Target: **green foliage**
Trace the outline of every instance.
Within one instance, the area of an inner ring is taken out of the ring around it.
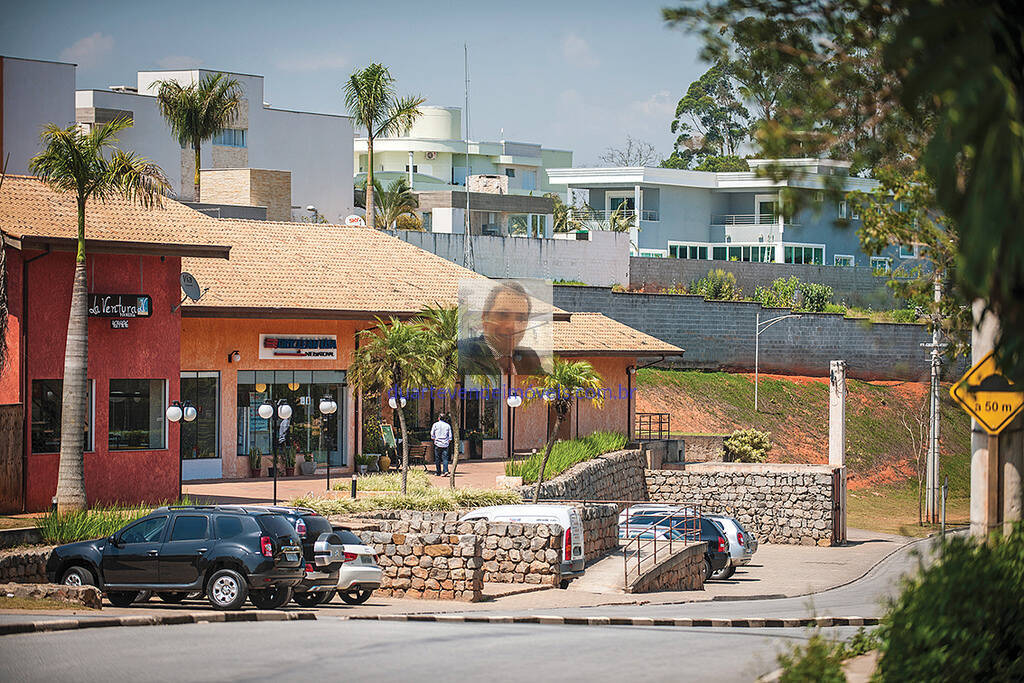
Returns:
[[[366,453],[362,454],[356,454],[355,461],[356,466],[364,466],[368,468],[377,464],[380,453]]]
[[[394,472],[388,473],[375,473],[357,477],[357,491],[401,491],[401,474]],[[412,493],[425,492],[431,488],[429,475],[421,470],[410,470],[408,474],[407,487]],[[348,491],[351,485],[347,482],[342,482],[334,486],[334,490]]]
[[[882,643],[879,633],[876,631],[865,631],[864,627],[860,627],[851,640],[847,643],[840,643],[840,650],[843,659],[847,659],[865,654],[872,651],[880,648]]]
[[[583,286],[587,286],[587,283],[581,281],[575,280],[570,280],[556,279],[551,283],[554,285],[564,285]]]
[[[262,453],[257,446],[252,446],[249,451],[248,456],[250,470],[259,470],[262,466]]]
[[[374,179],[373,184],[375,223],[376,227],[390,228],[396,225],[401,218],[406,218],[404,226],[408,226],[411,220],[416,227],[410,228],[423,230],[420,221],[415,212],[418,207],[418,199],[411,189],[405,176],[399,176],[390,182],[386,188],[382,186],[379,179]],[[356,189],[366,190],[366,179],[362,178],[356,185]],[[355,202],[361,208],[365,209],[366,200]]]
[[[687,91],[677,104],[674,120],[671,125],[671,132],[677,135],[673,154],[682,168],[689,168],[694,161],[701,161],[708,157],[734,156],[747,135],[747,119],[750,113],[736,95],[731,75],[731,66],[728,60],[720,60],[688,86]]]
[[[296,446],[292,443],[287,443],[281,454],[282,466],[289,468],[294,468],[296,461]]]
[[[845,312],[845,307],[829,308],[832,304],[833,290],[830,286],[814,283],[802,283],[795,275],[788,278],[778,278],[774,280],[769,288],[761,287],[756,288],[753,299],[766,307],[788,308],[812,312]],[[798,307],[795,302],[797,290],[801,293],[802,301]]]
[[[569,469],[576,464],[590,460],[602,454],[619,450],[625,447],[626,439],[624,434],[616,432],[596,432],[581,439],[557,442],[553,445],[545,473],[545,477],[554,477]],[[509,476],[522,476],[524,483],[536,483],[540,470],[543,454],[537,451],[522,461],[505,462],[505,474]]]
[[[738,300],[741,294],[737,284],[735,275],[722,269],[712,269],[704,277],[691,283],[688,289],[690,294],[702,296],[710,300]]]
[[[289,505],[308,507],[326,516],[331,515],[367,512],[378,510],[407,510],[444,511],[507,504],[518,504],[523,501],[517,492],[509,490],[486,490],[462,488],[454,489],[431,488],[424,491],[416,491],[407,495],[397,494],[386,494],[361,497],[354,500],[349,498],[322,498],[306,496],[293,499]]]
[[[803,299],[799,308],[811,312],[823,312],[830,303],[834,294],[832,287],[826,285],[815,283],[803,283],[800,287]]]
[[[156,506],[172,504],[187,505],[196,503],[185,496],[179,503],[162,503],[155,505],[115,505],[84,510],[59,513],[53,510],[35,521],[46,544],[62,544],[85,540],[104,538],[113,534],[132,522],[150,513]]]
[[[767,455],[772,447],[770,439],[772,433],[759,431],[755,429],[735,430],[724,442],[725,453],[728,459],[735,462],[760,463],[767,461]]]
[[[694,170],[700,171],[719,172],[730,172],[749,171],[749,166],[746,160],[736,155],[729,155],[719,156],[709,155],[704,158],[695,166]]]
[[[783,671],[779,683],[845,683],[846,679],[841,667],[842,661],[841,648],[818,632],[814,633],[805,644],[793,646],[788,652],[780,654],[777,660]]]
[[[960,680],[965,681],[1024,681],[1024,593],[1020,585],[1024,572],[1024,525],[1019,524],[1008,537],[995,536],[986,543],[954,536],[944,548],[939,562],[920,571],[914,578],[904,580],[902,593],[892,603],[880,629],[883,646],[878,671],[882,681]]]

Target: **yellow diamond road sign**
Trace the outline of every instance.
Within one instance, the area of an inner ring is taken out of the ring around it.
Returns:
[[[1002,375],[996,365],[993,352],[989,352],[986,356],[969,370],[950,390],[951,395],[989,434],[996,435],[1016,417],[1024,407],[1024,392],[1011,383],[1006,377]]]

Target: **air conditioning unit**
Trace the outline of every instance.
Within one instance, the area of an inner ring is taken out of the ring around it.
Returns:
[[[427,151],[424,155],[427,160],[432,160],[436,158],[437,156],[437,152],[435,151]]]

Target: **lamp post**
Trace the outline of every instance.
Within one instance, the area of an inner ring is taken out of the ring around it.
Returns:
[[[802,314],[788,314],[776,317],[762,322],[760,319],[760,310],[756,314],[755,341],[755,386],[754,409],[756,413],[758,410],[758,396],[759,374],[759,337],[764,331],[776,323],[789,318],[801,318]]]
[[[509,426],[509,459],[514,461],[514,447],[515,425],[515,409],[519,407],[522,403],[522,398],[519,394],[510,393],[506,400],[510,415]]]
[[[320,450],[323,451],[323,433],[325,424],[324,420],[327,416],[335,413],[338,408],[337,404],[330,395],[325,394],[319,403],[318,408],[322,416],[319,432]],[[327,490],[330,491],[330,455],[329,450],[326,456],[327,476]]]
[[[277,498],[278,462],[277,454],[278,434],[278,427],[273,419],[275,412],[274,405],[268,400],[258,407],[257,412],[260,417],[270,421],[272,445],[272,453],[274,473],[273,496],[273,504],[277,506]],[[288,419],[292,416],[292,408],[284,399],[280,399],[277,404],[276,414],[280,421]]]
[[[183,419],[187,422],[191,422],[195,420],[197,416],[197,409],[187,400],[183,403],[176,401],[172,402],[165,412],[165,416],[168,421],[174,423],[178,423]],[[179,455],[178,459],[179,481],[179,486],[178,499],[180,500],[182,496],[182,467],[179,442]]]
[[[404,408],[407,404],[406,398],[402,397],[390,396],[387,404],[394,410],[398,410],[400,408]],[[396,440],[396,446],[395,461],[399,460],[400,450],[398,444],[402,443],[402,438],[400,435]]]

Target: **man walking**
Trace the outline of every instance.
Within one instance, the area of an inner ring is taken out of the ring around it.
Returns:
[[[438,415],[437,420],[432,426],[430,432],[430,436],[434,445],[434,458],[436,470],[436,476],[448,475],[449,457],[449,450],[453,435],[451,426],[445,421],[446,415],[442,413]]]

